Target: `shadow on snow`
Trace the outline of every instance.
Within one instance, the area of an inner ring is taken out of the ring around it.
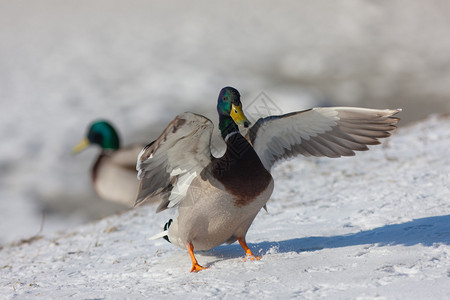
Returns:
[[[401,245],[410,246],[420,244],[427,246],[431,246],[436,243],[450,245],[450,215],[446,215],[417,219],[401,224],[388,225],[370,230],[349,234],[325,237],[309,237],[292,239],[275,242],[262,242],[249,245],[256,255],[260,253],[267,253],[270,249],[275,248],[277,253],[313,251],[324,249],[336,248],[360,245],[375,244],[380,246],[387,245]],[[202,252],[203,255],[211,255],[220,257],[231,258],[242,257],[244,253],[241,247],[237,244],[220,246],[209,251]]]

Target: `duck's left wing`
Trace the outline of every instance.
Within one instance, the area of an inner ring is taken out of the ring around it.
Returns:
[[[259,119],[247,133],[247,138],[260,158],[266,169],[270,171],[275,162],[301,154],[307,156],[324,156],[331,157],[350,156],[355,155],[354,151],[368,150],[367,145],[375,145],[380,143],[378,139],[390,136],[389,132],[395,129],[399,119],[393,116],[402,110],[385,110],[345,107],[321,107],[277,116],[271,116]]]
[[[210,148],[211,137],[213,130],[213,125],[210,120],[202,116],[191,113],[184,113],[177,116],[168,126],[158,139],[145,147],[138,156],[137,164],[138,178],[140,182],[138,193],[135,206],[147,200],[156,201],[160,201],[158,212],[176,205],[183,199],[192,180],[210,163],[212,158]]]

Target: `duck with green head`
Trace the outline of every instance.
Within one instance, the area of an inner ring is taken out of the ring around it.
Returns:
[[[336,157],[354,155],[354,150],[368,150],[367,146],[379,143],[378,138],[390,136],[389,132],[395,128],[398,118],[392,117],[400,110],[382,110],[334,107],[312,109],[279,116],[271,116],[259,119],[249,130],[246,137],[241,136],[238,125],[247,127],[251,124],[243,114],[239,91],[231,87],[225,87],[220,91],[217,107],[219,118],[219,129],[226,144],[225,155],[217,158],[211,155],[210,148],[213,125],[209,119],[193,113],[184,113],[179,115],[171,122],[158,139],[146,146],[138,156],[137,169],[140,182],[136,205],[145,201],[160,202],[156,212],[178,206],[178,217],[166,224],[165,231],[154,238],[163,237],[179,247],[187,249],[192,261],[192,272],[202,270],[194,255],[194,250],[207,250],[225,243],[239,242],[249,259],[256,259],[246,242],[246,233],[259,211],[264,207],[272,194],[274,183],[270,171],[275,162],[297,155]]]
[[[102,199],[131,206],[133,205],[139,183],[136,179],[137,172],[135,168],[136,162],[136,158],[143,146],[142,144],[137,144],[122,148],[120,146],[120,139],[114,127],[108,121],[102,120],[98,120],[90,124],[86,137],[77,145],[73,149],[73,153],[79,153],[90,145],[96,145],[100,147],[101,151],[91,169],[91,174],[94,190]]]

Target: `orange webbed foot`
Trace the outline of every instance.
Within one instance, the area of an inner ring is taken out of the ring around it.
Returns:
[[[238,238],[239,243],[246,253],[246,255],[244,259],[245,261],[250,260],[254,261],[255,260],[259,260],[263,257],[256,256],[253,254],[247,245],[245,239],[243,238]]]
[[[259,256],[255,256],[250,252],[251,253],[247,253],[244,259],[244,261],[251,260],[253,261],[258,260],[259,260],[263,257]]]
[[[194,248],[191,242],[186,245],[186,247],[190,255],[192,262],[192,267],[191,272],[198,272],[205,269],[209,269],[208,268],[200,266],[197,261],[195,257],[193,252]]]
[[[196,273],[202,270],[209,269],[206,267],[201,266],[198,264],[193,264],[191,271],[192,272]]]

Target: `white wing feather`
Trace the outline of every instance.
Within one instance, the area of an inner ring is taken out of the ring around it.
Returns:
[[[390,136],[389,132],[395,129],[399,119],[393,116],[402,110],[385,110],[345,107],[324,107],[278,116],[271,116],[259,119],[247,134],[247,138],[253,146],[264,165],[269,172],[275,162],[301,154],[307,156],[324,156],[331,157],[350,156],[355,155],[354,151],[368,150],[367,145],[379,144],[378,138],[384,138]]]
[[[188,189],[192,181],[211,161],[210,143],[213,130],[213,125],[210,120],[202,116],[191,113],[185,113],[177,116],[168,126],[158,139],[145,147],[141,152],[138,157],[136,169],[138,170],[138,178],[140,182],[138,194],[135,205],[139,204],[150,199],[152,201],[161,201],[157,211],[160,211],[175,206],[180,203],[185,196]]]

